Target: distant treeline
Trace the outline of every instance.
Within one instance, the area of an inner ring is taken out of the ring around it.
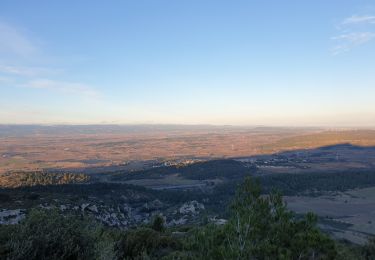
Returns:
[[[128,173],[120,172],[115,173],[112,177],[112,181],[121,181],[139,179],[154,179],[163,178],[167,175],[177,174],[175,173],[181,174],[182,177],[186,179],[198,180],[202,180],[220,178],[227,178],[231,179],[236,178],[242,178],[251,174],[256,171],[256,166],[250,167],[246,167],[243,163],[233,160],[224,159],[222,160],[214,160],[196,163],[184,166],[176,166],[162,167],[154,168],[146,170],[138,171]]]
[[[12,172],[4,173],[0,174],[0,187],[7,187],[11,188],[25,186],[48,185],[73,184],[74,183],[85,183],[89,181],[90,177],[85,174],[63,173],[49,173],[41,171],[37,171],[33,172]]]
[[[315,173],[293,174],[275,174],[260,176],[254,176],[254,180],[261,184],[263,194],[268,194],[274,190],[279,191],[285,195],[290,196],[299,195],[318,196],[325,192],[330,192],[345,191],[358,188],[375,187],[375,171],[363,170],[357,170],[355,171],[350,171],[331,173]],[[210,196],[210,207],[215,211],[222,211],[233,197],[238,186],[242,183],[242,179],[234,179],[223,183],[215,187],[215,188]]]
[[[157,199],[170,204],[182,203],[191,200],[201,200],[208,196],[199,192],[182,191],[162,190],[154,190],[139,186],[127,184],[113,183],[90,183],[88,184],[75,184],[53,185],[46,185],[26,186],[15,188],[0,188],[0,203],[2,197],[4,202],[5,202],[19,198],[29,197],[31,194],[35,196],[42,197],[62,198],[66,196],[79,199],[80,198],[97,197],[114,204],[128,201],[133,203],[135,202],[142,203]]]
[[[323,192],[332,191],[344,191],[358,188],[375,187],[375,171],[369,170],[356,170],[354,171],[335,172],[327,173],[314,173],[292,174],[288,174],[284,173],[280,174],[273,174],[261,176],[257,175],[254,179],[262,185],[262,192],[268,194],[273,190],[277,190],[281,192],[285,195],[319,195]],[[220,185],[215,188],[215,193],[230,195],[234,195],[236,187],[243,181],[241,180],[235,180],[226,182]]]
[[[294,174],[276,174],[260,177],[259,179],[263,186],[265,192],[267,193],[273,189],[277,189],[283,192],[284,195],[298,195],[303,194],[314,195],[318,195],[326,191],[344,191],[357,188],[363,188],[375,186],[375,170],[354,170],[352,171],[347,171],[332,173],[316,173]]]

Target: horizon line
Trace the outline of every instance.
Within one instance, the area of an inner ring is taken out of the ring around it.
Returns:
[[[207,124],[175,123],[113,123],[81,123],[83,124],[75,123],[0,123],[0,126],[43,126],[47,127],[62,126],[108,126],[168,126],[198,127],[222,127],[245,128],[301,128],[330,129],[334,128],[343,129],[370,129],[375,130],[375,126],[356,126],[334,125],[330,126],[324,125],[271,125],[260,125],[238,124]]]

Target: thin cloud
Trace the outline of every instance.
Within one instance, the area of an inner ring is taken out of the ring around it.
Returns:
[[[16,75],[17,76],[23,76],[30,77],[37,76],[54,74],[58,74],[62,72],[62,70],[60,69],[53,69],[41,67],[32,67],[16,66],[4,65],[0,65],[0,73]]]
[[[352,33],[344,34],[330,38],[333,40],[337,42],[337,43],[333,49],[333,54],[336,55],[345,52],[349,51],[353,48],[360,45],[364,44],[370,41],[375,38],[375,33],[369,32],[355,32],[357,33]]]
[[[0,53],[13,54],[20,56],[29,56],[37,52],[37,48],[26,36],[17,29],[5,23],[0,22]]]
[[[12,78],[0,76],[0,83],[9,83],[13,82],[13,79]]]
[[[61,74],[65,70],[38,66],[33,66],[33,64],[40,64],[41,51],[32,39],[26,33],[15,27],[0,21],[0,59],[4,60],[0,64],[0,76],[5,78],[0,78],[0,83],[4,84],[5,83],[13,82],[12,86],[26,87],[36,89],[44,89],[66,94],[89,98],[99,98],[99,93],[93,88],[83,83],[66,81],[52,80],[50,77],[57,74]],[[6,62],[7,58],[12,61],[12,63]],[[26,59],[28,63],[21,63]]]
[[[353,16],[346,18],[342,23],[343,25],[354,24],[375,24],[375,16],[369,15],[361,15],[363,16],[357,15],[353,15]]]
[[[339,35],[330,38],[336,43],[332,49],[332,54],[336,55],[350,51],[354,48],[362,45],[367,43],[371,41],[375,38],[375,16],[371,15],[353,15],[343,20],[337,28],[339,31]]]
[[[24,87],[32,88],[37,89],[46,89],[60,92],[62,93],[78,95],[91,98],[97,98],[99,97],[99,93],[93,88],[87,85],[80,83],[59,81],[47,79],[36,79],[30,81],[25,84],[21,85]]]

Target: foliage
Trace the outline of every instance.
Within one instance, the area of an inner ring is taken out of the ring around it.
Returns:
[[[301,218],[297,218],[293,213],[288,210],[279,193],[273,191],[268,195],[264,195],[259,184],[251,179],[247,178],[237,191],[230,208],[228,222],[222,226],[208,224],[190,229],[186,227],[175,233],[164,225],[164,220],[162,216],[156,216],[149,227],[140,227],[125,231],[112,229],[98,224],[92,220],[78,216],[62,215],[56,211],[33,210],[28,214],[27,218],[18,225],[11,226],[0,226],[0,259],[313,259],[375,259],[375,238],[370,239],[368,244],[363,248],[342,243],[336,243],[318,229],[316,225],[317,217],[310,213]],[[107,186],[96,186],[106,191]]]
[[[1,226],[0,239],[2,243],[1,252],[1,258],[14,259],[92,259],[108,251],[115,244],[108,239],[103,239],[105,232],[98,224],[86,219],[81,219],[71,216],[63,216],[54,210],[49,212],[38,210],[32,210],[26,219],[18,225],[14,226]],[[105,246],[104,240],[107,242]]]
[[[325,235],[320,232],[316,226],[316,217],[312,214],[307,214],[303,220],[297,220],[293,217],[292,213],[287,210],[280,194],[274,192],[267,196],[261,196],[261,190],[259,185],[255,183],[250,179],[246,179],[244,183],[239,189],[231,208],[231,217],[228,223],[222,227],[210,225],[196,230],[193,236],[188,240],[189,248],[194,257],[205,259],[312,259],[334,259],[337,254],[335,243]]]
[[[174,204],[181,203],[192,200],[202,200],[203,194],[194,192],[186,191],[158,190],[147,189],[145,187],[128,184],[116,183],[91,183],[89,184],[74,184],[38,186],[28,186],[9,189],[0,189],[0,204],[2,201],[1,199],[3,196],[5,201],[9,201],[9,199],[14,198],[18,199],[28,197],[32,194],[39,194],[40,197],[55,197],[56,199],[60,199],[65,196],[71,197],[74,196],[78,198],[83,198],[92,196],[99,197],[102,199],[109,199],[113,203],[120,202],[118,201],[124,202],[124,198],[128,202],[145,203],[157,199],[164,202],[168,202]]]
[[[357,188],[375,187],[374,171],[364,170],[348,171],[326,173],[325,172],[319,173],[289,174],[272,174],[254,177],[254,179],[258,180],[262,186],[262,194],[270,194],[275,187],[284,194],[290,196],[306,194],[307,195],[319,195],[323,192],[330,191],[344,191]],[[214,188],[214,193],[211,197],[211,202],[215,208],[219,209],[228,203],[232,196],[234,196],[237,189],[242,180],[237,179],[237,180],[228,181]]]
[[[364,259],[364,252],[363,254],[364,249],[363,247],[359,245],[353,244],[345,240],[343,241],[339,241],[336,243],[338,252],[337,259],[344,260],[363,259]]]
[[[372,260],[374,260],[375,258],[375,237],[371,237],[368,242],[364,248],[364,255],[365,259]]]
[[[168,234],[163,234],[152,229],[148,228],[138,228],[138,229],[127,231],[129,232],[124,233],[116,245],[116,251],[118,259],[132,259],[139,258],[143,259],[143,256],[148,256],[154,259],[159,258],[175,250],[180,249],[181,245],[179,241],[173,238]]]
[[[160,215],[156,215],[158,216],[155,216],[152,222],[151,228],[156,231],[161,232],[165,231],[165,223],[164,218]]]

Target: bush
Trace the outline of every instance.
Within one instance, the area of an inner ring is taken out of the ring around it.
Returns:
[[[366,245],[365,244],[364,251],[364,255],[365,259],[371,260],[375,259],[375,237],[371,237]]]
[[[1,258],[12,259],[94,259],[97,252],[96,248],[103,233],[98,225],[87,219],[83,220],[73,216],[61,216],[58,212],[50,211],[32,210],[28,215],[26,219],[18,225],[14,226],[2,226],[0,229],[0,240],[2,245],[1,250]]]
[[[164,222],[165,222],[162,216],[158,215],[156,216],[155,216],[152,222],[151,228],[156,231],[160,232],[164,232],[165,230]]]
[[[117,257],[120,259],[128,259],[141,258],[146,255],[152,258],[158,258],[162,256],[166,255],[172,251],[180,248],[181,246],[178,241],[167,234],[162,234],[152,229],[148,228],[139,228],[134,230],[131,230],[123,234],[122,238],[118,241],[116,247]]]

